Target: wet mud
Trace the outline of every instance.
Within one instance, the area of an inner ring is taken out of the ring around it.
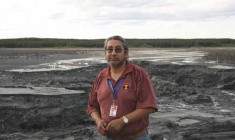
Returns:
[[[98,139],[102,139],[97,131],[94,123],[86,113],[87,101],[92,83],[96,76],[108,64],[97,64],[97,65],[64,71],[26,72],[0,71],[0,88],[6,90],[1,90],[0,99],[0,139],[9,140],[23,139],[44,140],[53,140]],[[234,140],[235,138],[235,69],[222,69],[210,68],[204,65],[185,65],[163,64],[157,64],[145,61],[134,61],[134,63],[145,68],[149,74],[155,90],[159,106],[159,111],[150,115],[150,119],[149,132],[151,139],[156,140]],[[46,87],[60,88],[57,90],[50,89],[49,92],[54,94],[44,94],[49,91]],[[9,94],[7,89],[15,89],[19,91]],[[72,91],[65,94],[59,94],[65,90]],[[36,92],[40,88],[44,89]],[[29,94],[30,91],[35,94]]]

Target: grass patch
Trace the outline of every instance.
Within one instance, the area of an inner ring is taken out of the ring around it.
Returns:
[[[233,64],[235,64],[235,48],[221,48],[217,49],[208,49],[204,50],[206,53],[204,57],[204,59],[212,61],[216,61],[218,63]]]

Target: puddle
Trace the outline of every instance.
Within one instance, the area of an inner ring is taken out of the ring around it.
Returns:
[[[211,66],[210,68],[221,69],[235,69],[235,67],[229,66],[217,65],[213,65],[215,66]]]
[[[34,72],[45,71],[62,70],[69,70],[79,68],[85,67],[101,63],[105,63],[107,62],[103,59],[105,58],[96,57],[92,57],[94,58],[89,58],[75,59],[63,60],[59,60],[54,62],[38,64],[39,65],[33,65],[25,66],[24,68],[16,69],[9,70],[9,71],[20,72]]]
[[[70,90],[63,88],[46,87],[32,87],[30,88],[0,88],[0,94],[26,94],[43,95],[56,95],[71,94],[75,94],[86,93],[82,90]]]
[[[200,121],[193,119],[182,119],[177,122],[175,122],[181,126],[184,126],[189,125],[200,122]]]

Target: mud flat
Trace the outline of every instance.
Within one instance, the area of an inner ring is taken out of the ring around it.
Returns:
[[[108,65],[101,63],[96,63],[94,65],[66,70],[36,71],[27,72],[23,71],[0,70],[0,139],[9,140],[23,139],[44,140],[64,140],[87,139],[95,140],[102,139],[96,129],[94,122],[87,116],[86,111],[87,99],[93,82],[98,72]],[[153,140],[231,140],[235,139],[235,68],[224,69],[212,68],[205,64],[194,63],[190,65],[179,60],[186,60],[182,57],[177,57],[177,64],[173,63],[164,63],[171,60],[163,60],[158,63],[155,61],[151,61],[153,56],[148,55],[148,62],[139,57],[130,57],[134,63],[143,67],[147,70],[151,78],[158,99],[159,107],[159,112],[151,114],[150,119],[149,134]],[[189,54],[187,58],[193,58]],[[197,56],[201,56],[200,52],[197,54]]]

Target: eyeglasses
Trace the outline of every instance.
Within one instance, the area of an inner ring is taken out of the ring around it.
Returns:
[[[112,53],[114,49],[115,53],[120,53],[123,52],[121,51],[125,49],[120,48],[114,48],[116,49],[110,48],[106,49],[105,49],[107,53]]]

